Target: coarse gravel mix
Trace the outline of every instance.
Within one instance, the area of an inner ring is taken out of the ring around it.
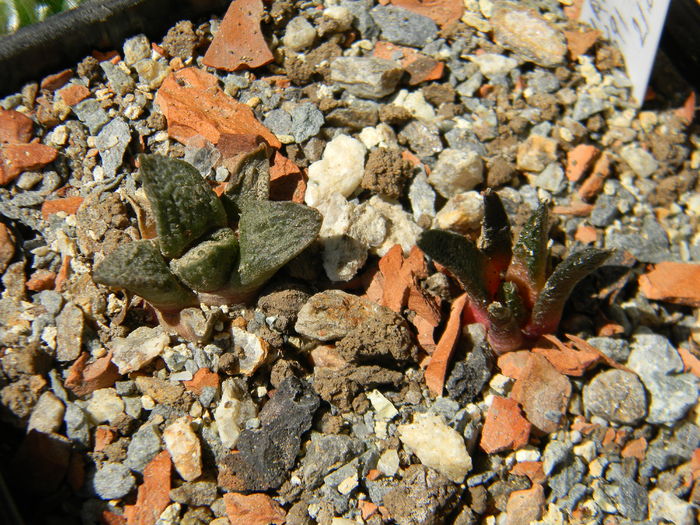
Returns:
[[[224,19],[180,21],[158,43],[136,34],[113,52],[95,52],[68,70],[39,80],[0,101],[0,263],[3,287],[0,303],[0,471],[27,524],[357,524],[695,524],[700,503],[700,231],[700,136],[693,120],[694,98],[668,105],[660,94],[641,110],[629,100],[630,86],[619,51],[572,17],[573,1],[373,0],[235,0]],[[104,255],[148,232],[149,208],[138,175],[137,154],[154,153],[187,160],[217,189],[230,178],[241,155],[264,141],[270,146],[272,198],[306,203],[324,215],[318,240],[274,277],[249,305],[203,306],[192,322],[214,324],[211,338],[194,344],[166,331],[143,300],[93,283],[90,272]],[[552,254],[557,259],[588,245],[615,250],[605,266],[577,286],[556,336],[498,358],[492,354],[480,324],[461,325],[458,285],[414,247],[419,234],[432,226],[478,238],[484,211],[480,193],[488,187],[500,195],[516,232],[541,200],[553,202]],[[438,393],[424,371],[437,346],[456,346]]]

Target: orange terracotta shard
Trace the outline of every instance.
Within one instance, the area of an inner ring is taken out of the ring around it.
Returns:
[[[527,418],[536,428],[543,432],[548,433],[556,431],[560,426],[567,408],[572,389],[571,384],[567,377],[558,372],[545,357],[532,353],[520,377],[515,383],[511,392],[511,397],[523,407]]]
[[[603,153],[595,163],[591,174],[584,182],[581,186],[578,191],[579,196],[584,200],[588,201],[594,198],[602,189],[604,183],[610,173],[611,167],[611,163],[610,158],[607,154]]]
[[[303,203],[306,189],[306,179],[301,169],[292,161],[277,151],[275,151],[270,166],[270,199],[280,201],[286,200],[298,203]]]
[[[84,352],[76,359],[69,369],[65,384],[66,388],[70,389],[76,396],[81,397],[101,388],[111,387],[119,377],[118,369],[112,361],[112,352],[96,360],[92,363],[88,364],[89,354]]]
[[[516,463],[510,471],[511,475],[526,476],[534,483],[540,483],[545,481],[546,477],[543,470],[543,463],[540,461],[523,461],[525,462]]]
[[[575,182],[580,180],[592,167],[600,152],[595,146],[586,144],[580,144],[567,153],[566,177],[571,181]]]
[[[441,62],[429,56],[419,52],[411,48],[397,45],[379,40],[375,46],[373,56],[399,62],[404,69],[409,73],[409,85],[415,85],[427,81],[440,79],[444,71],[444,64]]]
[[[220,89],[216,77],[197,68],[189,67],[172,73],[166,78],[157,93],[156,100],[167,120],[169,136],[186,144],[199,135],[213,144],[218,144],[223,134],[261,136],[272,148],[279,148],[281,144],[271,131],[256,119],[250,107],[235,100]]]
[[[459,338],[461,326],[461,316],[467,300],[467,294],[462,294],[452,304],[449,318],[445,330],[440,339],[425,371],[425,378],[426,384],[433,395],[438,396],[442,394],[447,371],[449,365],[457,342]]]
[[[578,351],[563,343],[554,337],[544,336],[544,340],[540,340],[535,348],[533,348],[533,352],[542,355],[561,373],[566,375],[579,377],[601,360],[600,357],[600,352],[592,350],[592,347],[583,349]],[[545,341],[549,341],[548,345]]]
[[[263,5],[261,0],[236,0],[230,4],[218,31],[204,57],[203,63],[208,66],[229,71],[257,68],[271,62],[274,58],[261,32],[260,21],[263,14]]]
[[[58,91],[58,95],[62,98],[65,104],[72,107],[91,95],[91,91],[86,87],[79,84],[72,84],[65,87]]]
[[[574,61],[580,56],[586,53],[597,41],[601,37],[601,32],[598,30],[590,30],[588,31],[564,31],[564,34],[567,41],[567,46],[571,57]]]
[[[691,372],[694,376],[700,377],[700,360],[687,349],[682,347],[678,349],[678,350],[684,365],[685,370]]]
[[[143,475],[144,479],[143,483],[139,486],[136,504],[125,507],[125,515],[129,525],[154,525],[170,502],[169,494],[171,487],[172,464],[168,451],[162,451],[145,467]]]
[[[663,262],[658,264],[650,271],[639,277],[639,284],[641,292],[649,299],[696,307],[700,307],[700,264],[696,264],[673,262]]]
[[[462,0],[390,0],[391,4],[408,10],[430,18],[441,27],[444,27],[457,22],[462,16],[464,9],[464,4]]]
[[[403,261],[403,252],[401,246],[396,244],[379,260],[379,268],[384,278],[384,286],[381,304],[396,312],[400,312],[407,303],[410,281],[410,275],[406,275],[407,271],[402,271]]]
[[[69,197],[44,201],[41,208],[42,218],[46,219],[51,215],[56,213],[62,211],[69,215],[72,215],[76,213],[83,201],[83,198],[78,196],[72,196],[74,197]]]
[[[207,368],[200,368],[194,375],[192,380],[182,382],[185,388],[198,396],[201,395],[205,387],[211,387],[218,389],[220,381],[220,376],[216,373],[211,371]]]
[[[5,144],[0,147],[0,185],[5,185],[17,178],[22,172],[40,168],[54,161],[57,156],[57,150],[49,146],[37,143],[23,144],[12,143],[14,144]]]
[[[31,140],[33,127],[33,122],[30,118],[19,112],[14,110],[6,110],[0,109],[0,143],[27,143]]]
[[[282,525],[286,520],[286,513],[280,505],[266,494],[258,493],[247,495],[232,492],[223,495],[226,506],[226,511],[231,525]]]
[[[481,437],[480,445],[483,450],[490,454],[508,450],[515,450],[524,446],[528,443],[531,426],[530,422],[522,415],[520,408],[515,400],[496,396],[487,413]]]

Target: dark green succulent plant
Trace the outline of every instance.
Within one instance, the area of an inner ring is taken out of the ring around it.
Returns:
[[[594,248],[586,248],[571,255],[549,272],[550,259],[547,245],[550,226],[549,204],[541,203],[523,227],[516,242],[513,246],[510,225],[500,198],[495,192],[487,191],[484,195],[484,218],[479,246],[464,236],[444,230],[428,230],[421,235],[417,244],[432,259],[449,270],[466,292],[468,297],[468,316],[486,327],[490,345],[498,355],[521,348],[527,340],[534,340],[543,334],[555,331],[561,319],[565,302],[578,282],[601,265],[609,257],[611,252]]]
[[[93,269],[94,282],[115,288],[125,289],[145,299],[159,312],[161,318],[171,318],[183,309],[203,303],[213,305],[244,303],[281,267],[300,253],[316,239],[321,225],[321,215],[314,209],[297,203],[269,201],[269,165],[266,147],[261,147],[242,159],[221,197],[216,194],[193,166],[183,161],[156,155],[140,155],[140,177],[156,223],[157,238],[124,244],[108,255]]]

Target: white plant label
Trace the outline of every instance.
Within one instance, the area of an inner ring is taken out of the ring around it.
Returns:
[[[627,71],[633,85],[633,95],[640,106],[643,102],[670,0],[585,0],[581,12],[580,20],[601,31],[606,38],[617,44],[624,57]]]

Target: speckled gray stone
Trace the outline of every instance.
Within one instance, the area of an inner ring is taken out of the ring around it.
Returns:
[[[395,61],[372,57],[337,57],[331,64],[330,77],[332,81],[346,89],[350,93],[360,98],[379,99],[393,93],[403,73],[403,69]]]
[[[388,5],[390,6],[377,6],[369,12],[380,31],[382,39],[395,44],[417,47],[421,47],[437,37],[438,27],[432,19],[399,7]]]
[[[92,482],[92,487],[96,495],[104,500],[117,499],[124,497],[135,487],[135,480],[128,467],[119,463],[104,463],[95,473]]]
[[[656,424],[670,424],[682,418],[697,401],[698,397],[698,380],[694,375],[687,373],[681,373],[684,368],[680,355],[664,336],[653,334],[645,334],[635,336],[627,366],[639,375],[651,397],[647,421]]]
[[[149,462],[161,451],[161,441],[160,434],[154,424],[145,424],[134,434],[128,446],[125,464],[132,470],[141,473]]]
[[[612,369],[599,373],[584,387],[583,400],[586,414],[600,417],[610,422],[625,424],[634,424],[643,419],[647,412],[646,394],[643,385],[636,375],[622,370]]]

